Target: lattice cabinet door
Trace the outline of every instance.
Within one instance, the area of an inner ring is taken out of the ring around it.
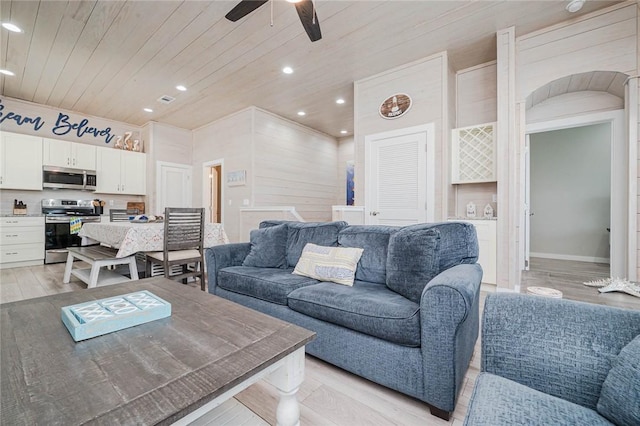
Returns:
[[[492,122],[468,127],[452,129],[452,183],[457,184],[470,183],[493,182],[497,181],[496,174],[496,156],[495,135],[496,123]]]

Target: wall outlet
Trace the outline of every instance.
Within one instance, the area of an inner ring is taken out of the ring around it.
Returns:
[[[492,194],[492,202],[496,203],[497,201],[497,194]]]

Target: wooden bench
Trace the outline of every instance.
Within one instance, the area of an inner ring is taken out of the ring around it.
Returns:
[[[135,255],[122,258],[116,258],[117,250],[108,247],[100,246],[89,246],[85,247],[72,247],[68,248],[68,254],[63,281],[65,283],[69,283],[72,274],[87,284],[89,288],[95,287],[99,285],[106,285],[129,281],[138,280],[138,272]],[[100,268],[116,265],[125,265],[129,265],[129,270],[131,278],[125,276],[105,269],[101,271]],[[91,265],[91,268],[73,268],[74,259],[79,259]]]

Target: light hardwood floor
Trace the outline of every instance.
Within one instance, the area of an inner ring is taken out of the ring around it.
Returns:
[[[597,288],[586,286],[582,283],[609,277],[609,264],[573,261],[537,258],[530,258],[530,271],[523,272],[521,286],[521,292],[526,293],[528,286],[552,287],[563,292],[563,298],[567,299],[632,309],[640,309],[640,298],[618,292],[600,293]]]
[[[337,368],[311,356],[307,356],[305,380],[298,394],[301,410],[301,424],[310,426],[403,425],[462,425],[469,401],[480,366],[480,342],[479,338],[468,372],[465,377],[463,389],[452,419],[447,422],[432,416],[424,403],[373,383]],[[596,289],[583,287],[582,281],[608,276],[608,267],[605,271],[601,265],[576,263],[570,264],[533,259],[532,270],[523,275],[522,292],[529,286],[544,286],[556,288],[564,292],[565,298],[630,308],[640,309],[640,299],[622,294],[599,294]],[[73,277],[69,284],[62,284],[64,264],[38,266],[0,270],[0,302],[4,303],[51,294],[85,289],[86,285]],[[258,382],[216,410],[199,424],[262,426],[266,424],[275,425],[275,414],[278,398],[277,390],[265,382]],[[481,298],[482,306],[487,293],[483,292]],[[200,287],[194,283],[192,287]]]

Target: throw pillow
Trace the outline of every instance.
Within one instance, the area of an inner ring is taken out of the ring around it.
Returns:
[[[348,224],[345,222],[338,221],[334,222],[287,222],[288,229],[287,254],[287,263],[290,268],[297,264],[304,248],[307,243],[311,243],[322,246],[338,246],[338,232]]]
[[[597,405],[597,411],[603,416],[617,425],[623,426],[640,425],[640,334],[623,348],[613,362],[612,367],[604,381]]]
[[[298,275],[307,276],[322,281],[328,281],[352,287],[358,262],[364,250],[360,248],[332,247],[319,246],[311,243],[307,243],[304,248],[298,262],[295,267],[293,273]]]
[[[243,262],[242,266],[277,268],[286,268],[286,248],[288,232],[286,224],[282,224],[275,226],[252,230],[250,233],[251,250]]]
[[[440,272],[439,266],[440,256],[440,234],[438,230],[431,228],[414,231],[403,228],[390,236],[386,270],[386,284],[388,288],[416,303],[420,303],[423,290],[432,278]]]

